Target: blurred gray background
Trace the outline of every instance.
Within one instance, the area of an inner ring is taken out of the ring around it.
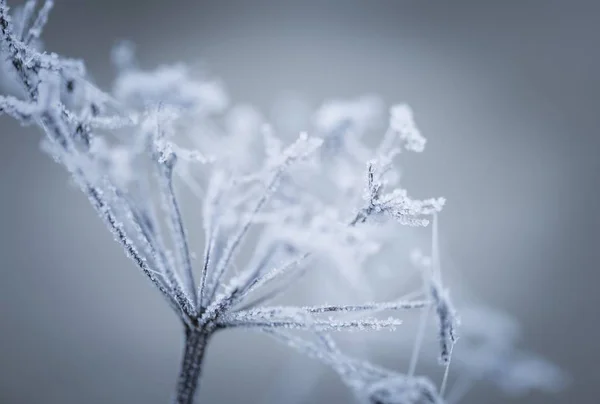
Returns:
[[[180,59],[222,78],[234,101],[253,103],[266,112],[286,110],[293,98],[316,108],[323,99],[378,93],[388,102],[409,102],[429,143],[425,154],[407,160],[406,186],[417,195],[444,195],[450,200],[441,222],[444,254],[470,293],[491,306],[502,308],[516,316],[523,326],[522,347],[545,356],[569,372],[573,380],[569,389],[557,395],[532,394],[513,401],[517,403],[596,403],[600,378],[599,274],[600,251],[596,229],[600,223],[594,200],[598,200],[600,63],[600,3],[592,1],[299,1],[295,2],[217,1],[58,1],[44,37],[48,49],[85,60],[98,83],[109,86],[112,75],[108,55],[115,40],[127,38],[137,43],[140,60],[147,67]],[[179,325],[162,300],[125,257],[79,191],[70,186],[64,170],[39,151],[37,128],[22,128],[3,115],[0,122],[0,403],[166,403],[171,394],[181,349]],[[235,332],[217,337],[209,350],[199,403],[261,403],[287,360],[303,360],[260,335]],[[348,402],[349,396],[333,375],[325,371],[304,399],[306,403]],[[468,403],[503,403],[509,400],[490,385],[482,384],[466,398]],[[307,359],[309,369],[321,367]]]

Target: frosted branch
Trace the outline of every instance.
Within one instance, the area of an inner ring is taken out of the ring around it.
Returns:
[[[194,307],[197,307],[197,295],[187,238],[178,201],[173,188],[173,166],[176,158],[173,154],[171,157],[159,157],[159,170],[160,170],[159,181],[164,201],[164,205],[171,231],[171,234],[176,247],[178,264],[182,272],[185,288]],[[161,158],[168,159],[161,163]]]
[[[406,190],[397,188],[388,193],[383,193],[386,183],[383,177],[387,170],[387,162],[380,163],[377,159],[367,163],[367,178],[365,190],[363,196],[366,205],[360,210],[351,224],[366,221],[369,216],[383,215],[391,217],[405,225],[418,226],[425,226],[430,222],[422,216],[431,215],[440,211],[445,203],[445,198],[434,198],[423,200],[417,200],[409,198]]]
[[[291,313],[287,316],[282,313],[277,314],[255,313],[250,311],[229,314],[219,318],[218,323],[221,327],[271,328],[283,328],[303,330],[309,330],[326,332],[333,331],[373,331],[387,329],[394,330],[403,323],[402,321],[391,317],[387,319],[369,319],[349,320],[345,321],[332,318],[324,319],[313,319],[305,320],[302,311]]]
[[[44,27],[47,23],[50,12],[54,5],[54,2],[51,0],[45,0],[44,4],[38,13],[37,17],[33,23],[23,41],[26,44],[30,44],[32,41],[40,38],[42,31]]]
[[[3,113],[9,115],[23,124],[29,124],[36,114],[38,114],[41,112],[37,104],[34,104],[16,99],[15,97],[9,96],[0,96],[0,114]]]

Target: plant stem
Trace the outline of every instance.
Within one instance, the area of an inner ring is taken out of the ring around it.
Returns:
[[[195,393],[198,386],[201,373],[204,354],[208,341],[212,333],[209,331],[201,329],[193,329],[186,326],[185,333],[185,345],[179,374],[177,382],[176,395],[173,401],[174,404],[193,404]]]

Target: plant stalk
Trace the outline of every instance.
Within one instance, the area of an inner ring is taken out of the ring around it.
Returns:
[[[178,378],[177,383],[176,394],[172,404],[193,404],[195,394],[198,387],[202,369],[202,363],[207,344],[212,332],[202,329],[198,329],[186,327],[185,332],[185,345]]]

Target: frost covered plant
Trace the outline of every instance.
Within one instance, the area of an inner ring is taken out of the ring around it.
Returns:
[[[363,403],[441,403],[456,336],[457,318],[447,290],[443,287],[435,247],[429,267],[422,256],[423,287],[414,294],[391,301],[287,306],[279,300],[305,273],[335,271],[356,288],[368,265],[398,226],[427,226],[443,207],[444,198],[414,199],[401,187],[395,163],[403,152],[423,152],[425,142],[407,105],[395,105],[389,111],[389,127],[374,150],[361,139],[378,117],[379,101],[369,96],[354,101],[325,103],[315,115],[313,134],[301,133],[294,139],[280,138],[252,107],[231,106],[219,82],[195,78],[183,64],[165,65],[149,72],[138,68],[132,44],[122,42],[111,55],[118,74],[111,92],[99,90],[86,75],[85,63],[42,51],[39,39],[53,4],[47,0],[38,10],[34,0],[30,0],[10,17],[4,0],[0,0],[0,32],[3,82],[19,84],[14,95],[0,96],[0,111],[27,125],[36,125],[43,131],[43,149],[68,171],[125,252],[160,293],[184,325],[185,346],[173,402],[192,403],[199,384],[203,358],[210,339],[223,329],[238,328],[256,329],[330,365]],[[402,324],[398,314],[408,309],[435,313],[441,362],[446,370],[441,387],[413,373],[419,348],[406,375],[394,372],[342,354],[330,334],[345,331],[394,329]],[[196,266],[190,234],[197,224],[185,219],[180,194],[182,186],[201,200],[203,252]],[[437,227],[434,228],[433,246],[437,246]]]

